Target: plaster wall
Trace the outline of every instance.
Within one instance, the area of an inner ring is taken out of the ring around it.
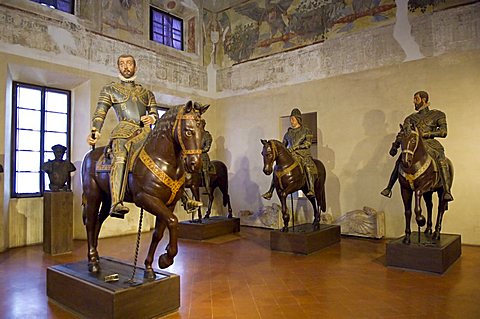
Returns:
[[[378,194],[386,185],[395,160],[388,155],[388,151],[404,118],[414,111],[412,102],[414,91],[423,90],[430,92],[432,107],[446,112],[449,128],[449,136],[441,143],[445,146],[447,156],[453,161],[455,168],[453,192],[455,198],[444,218],[443,232],[462,234],[462,243],[480,244],[480,219],[475,209],[480,203],[475,191],[480,186],[479,177],[477,137],[480,133],[478,103],[480,96],[477,85],[480,80],[480,74],[471,70],[480,70],[480,55],[476,52],[450,54],[403,63],[399,65],[361,72],[233,97],[217,100],[216,105],[216,128],[212,134],[223,141],[224,145],[216,148],[216,156],[226,162],[230,173],[230,188],[236,191],[231,195],[233,208],[257,212],[263,205],[272,205],[259,196],[268,189],[272,177],[262,174],[261,139],[281,139],[284,133],[279,130],[281,116],[289,115],[292,107],[299,107],[302,112],[317,112],[318,157],[327,166],[327,207],[335,218],[347,212],[368,206],[386,213],[386,237],[397,237],[403,233],[404,225],[403,209],[398,183],[390,200]],[[272,201],[280,203],[275,194]]]

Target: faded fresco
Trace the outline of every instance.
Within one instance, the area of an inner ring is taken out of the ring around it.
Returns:
[[[103,24],[102,22],[103,32],[117,38],[129,41],[139,36],[144,34],[143,25],[146,20],[144,18],[144,1],[140,0],[102,0]]]
[[[395,23],[396,7],[395,0],[252,0],[218,13],[205,11],[203,24],[204,32],[204,63],[207,65],[211,63],[223,67],[258,58],[338,37],[368,28],[391,24]],[[445,7],[447,0],[409,0],[409,7],[410,14],[415,15],[431,12],[438,6]],[[459,3],[467,0],[454,0]]]

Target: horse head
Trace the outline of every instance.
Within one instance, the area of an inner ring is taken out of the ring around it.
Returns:
[[[420,142],[420,133],[418,128],[413,124],[409,125],[400,125],[400,129],[401,129],[400,133],[401,139],[401,149],[402,151],[401,156],[402,166],[409,169],[414,161],[414,156]]]
[[[175,142],[180,145],[184,162],[184,166],[187,172],[192,173],[200,170],[201,166],[201,160],[200,160],[203,131],[200,123],[202,114],[207,110],[210,105],[202,105],[196,102],[189,101],[182,107],[181,107],[176,117],[172,130],[172,136]]]
[[[273,171],[273,167],[277,156],[278,154],[273,140],[268,140],[261,139],[261,143],[263,144],[263,148],[261,153],[263,157],[264,166],[263,167],[263,171],[266,175],[270,175]]]

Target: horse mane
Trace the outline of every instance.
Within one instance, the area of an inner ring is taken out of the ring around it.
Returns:
[[[176,118],[178,113],[179,113],[180,109],[184,107],[184,105],[178,105],[170,108],[159,118],[148,138],[148,139],[155,138],[162,134],[162,133],[171,131]]]

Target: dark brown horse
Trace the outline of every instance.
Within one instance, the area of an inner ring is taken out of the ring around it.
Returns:
[[[199,170],[201,166],[200,154],[203,131],[200,125],[201,115],[208,107],[189,101],[186,105],[176,106],[167,111],[159,120],[147,139],[138,156],[128,177],[128,184],[125,196],[125,201],[133,203],[156,216],[155,228],[148,253],[145,262],[145,278],[155,278],[152,264],[156,248],[163,235],[165,228],[169,230],[169,242],[165,253],[160,256],[158,262],[160,268],[165,268],[172,265],[178,249],[177,244],[177,235],[178,221],[173,212],[176,203],[183,191],[185,172],[194,172]],[[108,216],[111,201],[109,185],[109,172],[96,172],[96,165],[105,148],[98,148],[86,154],[82,166],[82,172],[83,194],[82,198],[84,223],[87,231],[88,247],[88,266],[90,272],[98,272],[100,268],[99,255],[97,250],[98,236],[102,225]]]
[[[301,166],[287,149],[284,144],[277,140],[261,140],[263,146],[262,153],[264,165],[263,172],[267,175],[274,173],[273,179],[277,195],[281,202],[284,225],[282,231],[287,232],[290,217],[287,211],[286,199],[289,194],[301,190],[306,194],[308,191],[306,177]],[[314,159],[318,174],[314,182],[315,196],[308,197],[314,209],[314,217],[313,224],[315,228],[319,228],[320,220],[320,216],[319,207],[322,212],[326,212],[326,202],[325,189],[326,171],[322,162],[318,160]]]
[[[208,207],[204,218],[208,218],[210,217],[214,196],[214,190],[218,187],[222,193],[223,197],[223,206],[228,208],[228,218],[232,218],[232,210],[230,202],[230,198],[228,192],[228,173],[226,165],[222,162],[218,160],[213,160],[209,163],[213,166],[213,169],[209,169],[210,184],[208,196],[209,200]],[[192,174],[187,174],[187,178],[185,184],[185,188],[190,188],[195,199],[195,200],[200,201],[200,187],[204,186],[204,182],[201,173],[194,173]],[[201,222],[202,218],[201,206],[198,209],[198,222]]]
[[[401,193],[405,211],[405,219],[406,225],[403,243],[410,244],[410,239],[411,231],[410,227],[412,211],[412,197],[415,196],[415,205],[414,210],[416,217],[416,222],[419,227],[423,226],[427,223],[425,234],[429,236],[432,235],[432,210],[433,206],[432,199],[433,192],[437,192],[439,200],[436,224],[432,239],[438,240],[440,237],[441,226],[444,212],[448,209],[448,202],[443,200],[443,195],[444,191],[442,181],[434,160],[427,152],[421,134],[417,127],[406,125],[401,127],[401,147],[402,151],[398,177],[401,187]],[[422,214],[421,203],[422,195],[425,202],[427,210],[427,222]],[[448,166],[453,179],[453,166],[450,160],[447,159]]]

